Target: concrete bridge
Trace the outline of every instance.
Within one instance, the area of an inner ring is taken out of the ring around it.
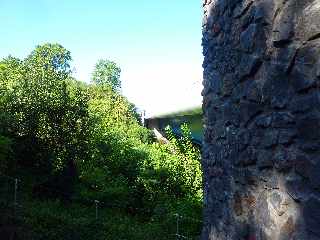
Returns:
[[[161,115],[150,117],[145,119],[145,126],[151,130],[155,129],[161,133],[161,134],[165,135],[165,128],[169,125],[177,136],[181,136],[181,131],[180,127],[182,123],[187,123],[191,131],[192,139],[193,143],[201,147],[203,136],[202,111],[202,108],[200,107],[195,107]]]

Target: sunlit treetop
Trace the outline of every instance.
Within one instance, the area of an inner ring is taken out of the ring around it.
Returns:
[[[64,74],[68,75],[71,73],[70,66],[70,61],[72,60],[70,51],[69,51],[59,44],[46,43],[42,45],[38,45],[26,59],[25,61],[29,68],[33,68],[36,70],[42,69],[56,74]]]
[[[113,90],[119,90],[121,87],[120,75],[121,71],[120,67],[114,62],[106,59],[100,59],[95,66],[95,68],[92,75],[92,82],[98,85],[107,84],[111,86]]]

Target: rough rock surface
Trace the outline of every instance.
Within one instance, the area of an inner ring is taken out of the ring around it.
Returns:
[[[202,240],[225,240],[242,239],[253,240],[320,239],[320,54],[320,0],[204,0],[203,5],[204,9],[203,30],[204,78],[203,103],[205,130],[203,154],[204,186],[204,225],[202,235]]]

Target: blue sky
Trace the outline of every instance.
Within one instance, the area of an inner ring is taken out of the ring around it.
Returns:
[[[0,0],[0,57],[4,57],[10,54],[22,58],[26,57],[36,45],[47,42],[59,43],[72,52],[74,74],[79,80],[90,81],[90,75],[97,60],[103,58],[115,61],[121,68],[122,92],[128,99],[139,107],[146,110],[148,115],[158,114],[201,104],[202,61],[201,46],[201,25],[202,5],[200,0],[162,0],[156,1],[142,0],[20,0]]]

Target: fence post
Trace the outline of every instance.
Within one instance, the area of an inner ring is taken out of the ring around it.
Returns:
[[[98,209],[99,201],[97,200],[95,200],[95,213],[96,221],[98,218]]]
[[[18,180],[16,177],[14,180],[14,185],[15,183],[14,188],[14,215],[16,214],[17,202],[17,194],[18,184]]]
[[[176,239],[179,240],[179,214],[176,214]]]

